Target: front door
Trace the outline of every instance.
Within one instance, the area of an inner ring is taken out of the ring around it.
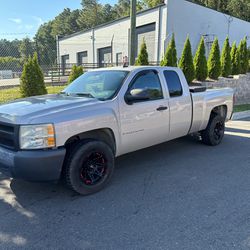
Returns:
[[[125,100],[121,100],[120,110],[121,132],[121,149],[122,153],[130,152],[166,141],[169,135],[169,115],[168,100],[164,96],[160,80],[156,71],[152,70],[145,70],[138,73],[133,79],[129,86],[128,91],[129,93],[133,90],[143,90],[147,89],[150,94],[150,98],[148,100],[138,101],[132,104],[128,104]]]

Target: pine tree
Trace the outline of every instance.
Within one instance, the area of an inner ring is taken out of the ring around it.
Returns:
[[[146,45],[145,40],[143,37],[143,41],[141,45],[140,52],[137,59],[135,63],[135,65],[140,66],[145,65],[149,65],[148,58],[147,46]]]
[[[160,64],[160,66],[172,66],[173,62],[173,57],[172,52],[171,43],[169,43],[166,50],[165,54]]]
[[[173,33],[171,40],[168,45],[164,56],[163,60],[162,60],[160,65],[163,66],[169,66],[176,67],[177,65],[177,54],[175,42],[175,37]]]
[[[194,58],[195,76],[195,77],[197,80],[202,81],[206,80],[208,74],[207,63],[205,47],[204,37],[202,37]]]
[[[231,57],[230,52],[231,52],[229,40],[229,37],[227,37],[224,43],[221,56],[221,75],[224,77],[228,77],[232,72],[231,61]]]
[[[247,45],[247,41],[246,36],[240,43],[238,47],[239,58],[240,64],[240,73],[243,74],[247,73],[248,65],[248,60]]]
[[[80,66],[73,65],[72,70],[71,68],[71,72],[68,79],[68,83],[70,83],[74,81],[76,79],[83,74],[83,68],[84,67]]]
[[[213,43],[208,60],[208,74],[209,78],[217,80],[220,75],[221,71],[220,55],[220,51],[218,39],[216,38]]]
[[[188,36],[185,42],[184,47],[181,58],[179,64],[179,66],[182,70],[186,78],[188,83],[191,84],[195,77],[195,73],[193,61],[192,51],[191,44]]]
[[[247,43],[247,39],[246,36],[243,40],[243,69],[246,74],[248,71],[248,52]]]
[[[231,49],[231,54],[232,70],[232,74],[234,75],[238,75],[240,71],[239,64],[239,54],[237,48],[236,42],[234,42]]]
[[[172,51],[173,61],[172,60],[173,64],[173,67],[177,67],[177,63],[178,59],[177,58],[177,53],[175,40],[175,36],[173,33],[172,37],[171,42]]]
[[[24,65],[23,71],[21,77],[20,89],[22,97],[26,97],[46,94],[47,92],[42,71],[38,63],[38,60],[36,52],[33,57],[34,58],[29,57],[29,58]]]

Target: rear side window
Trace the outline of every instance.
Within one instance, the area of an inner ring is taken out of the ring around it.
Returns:
[[[175,71],[164,71],[165,80],[166,80],[169,91],[170,97],[175,97],[182,96],[183,92],[181,83],[180,79],[178,75]]]

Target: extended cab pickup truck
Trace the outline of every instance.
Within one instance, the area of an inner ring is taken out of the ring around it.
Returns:
[[[199,132],[202,140],[205,144],[215,146],[221,142],[224,134],[225,122],[232,117],[233,105],[233,89],[206,89],[202,87],[189,87],[182,71],[178,68],[162,67],[117,67],[119,68],[101,69],[86,72],[58,94],[32,97],[11,102],[0,106],[0,155],[1,169],[5,169],[12,177],[32,181],[54,181],[63,178],[68,186],[80,194],[89,194],[99,191],[107,184],[111,177],[114,169],[114,157],[180,137]]]

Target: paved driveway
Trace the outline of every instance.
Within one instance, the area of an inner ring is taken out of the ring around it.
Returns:
[[[26,249],[174,249],[203,249],[250,249],[250,119],[243,121],[235,121],[228,124],[227,134],[222,145],[215,147],[205,146],[190,138],[185,138],[120,157],[117,161],[117,169],[113,181],[110,186],[100,193],[86,197],[81,197],[59,185],[45,184],[33,184],[20,181],[10,180],[0,174],[0,249],[13,249],[22,247]]]

